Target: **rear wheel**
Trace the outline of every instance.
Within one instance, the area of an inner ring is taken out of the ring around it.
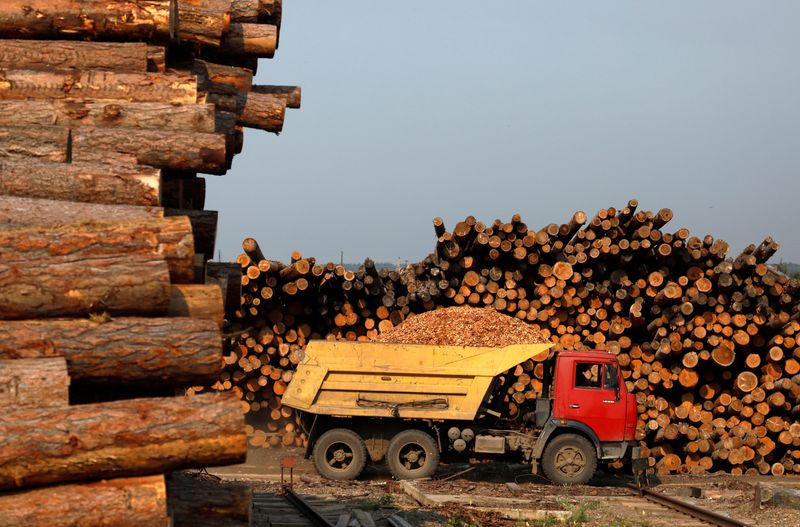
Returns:
[[[321,476],[335,480],[351,480],[357,478],[361,473],[366,465],[367,457],[366,447],[362,438],[351,430],[341,428],[328,431],[321,435],[313,447],[312,457],[315,467]]]
[[[390,441],[386,455],[388,467],[393,475],[398,479],[414,479],[430,477],[434,474],[439,462],[439,452],[436,442],[430,434],[419,430],[406,430],[398,434]]]
[[[584,437],[574,434],[564,434],[552,439],[545,449],[542,461],[542,468],[546,477],[554,483],[563,485],[570,484],[585,484],[591,479],[595,472],[597,464],[597,459],[594,446]]]

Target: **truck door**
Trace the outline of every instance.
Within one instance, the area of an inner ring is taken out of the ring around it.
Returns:
[[[567,370],[560,372],[559,379],[566,381],[560,388],[556,396],[557,400],[555,405],[558,410],[556,418],[570,419],[582,422],[591,428],[601,441],[623,441],[625,429],[625,397],[619,397],[616,388],[621,381],[616,363],[571,357],[557,367]],[[613,378],[618,379],[615,385]]]

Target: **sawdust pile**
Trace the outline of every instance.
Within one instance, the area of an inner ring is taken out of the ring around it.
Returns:
[[[375,340],[380,342],[411,344],[479,346],[486,347],[500,347],[513,344],[545,343],[549,342],[539,331],[520,320],[500,313],[490,308],[475,308],[467,306],[457,306],[425,312],[406,319],[403,323],[380,334]]]

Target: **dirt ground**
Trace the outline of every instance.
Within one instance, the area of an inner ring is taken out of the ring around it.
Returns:
[[[433,479],[412,482],[413,487],[436,503],[421,504],[382,468],[368,468],[361,480],[349,482],[332,482],[318,476],[309,462],[302,459],[302,451],[262,451],[253,453],[245,464],[211,471],[225,478],[251,481],[256,491],[278,492],[280,485],[280,457],[293,454],[297,463],[294,473],[294,489],[302,495],[331,497],[351,507],[369,510],[379,527],[389,525],[385,518],[396,513],[413,525],[423,527],[517,527],[561,525],[593,527],[696,527],[704,524],[688,516],[649,503],[638,497],[627,486],[633,479],[600,473],[588,486],[554,486],[542,478],[531,475],[527,466],[502,463],[442,466]],[[776,506],[767,504],[754,508],[755,484],[800,489],[800,478],[712,476],[671,476],[653,482],[652,490],[664,493],[755,526],[779,527],[800,525],[800,504]]]

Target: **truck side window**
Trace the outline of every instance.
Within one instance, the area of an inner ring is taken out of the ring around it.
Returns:
[[[618,370],[615,364],[605,364],[603,368],[603,388],[607,390],[615,390],[619,388],[619,381]]]
[[[601,388],[601,383],[600,364],[594,363],[577,363],[575,373],[575,388]]]

